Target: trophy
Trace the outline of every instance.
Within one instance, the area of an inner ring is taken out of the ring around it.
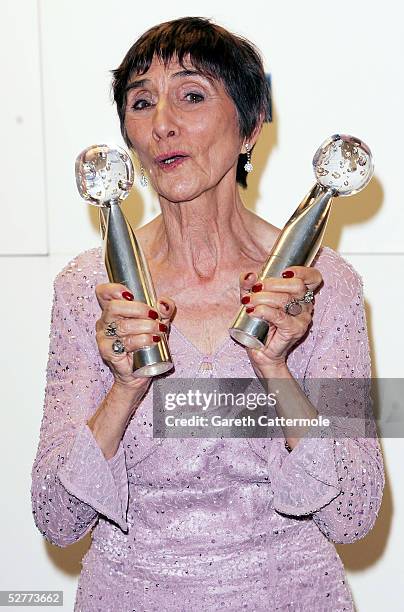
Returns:
[[[297,265],[310,266],[320,247],[330,213],[333,197],[340,196],[347,196],[357,193],[367,185],[373,174],[373,162],[371,153],[366,144],[353,136],[336,134],[332,136],[321,145],[315,154],[312,162],[316,179],[316,183],[289,219],[275,243],[257,279],[262,282],[266,277],[278,277],[286,267]],[[229,331],[232,338],[246,347],[258,349],[265,347],[269,326],[268,322],[260,318],[247,315],[245,305],[239,311]]]
[[[99,208],[100,233],[103,239],[104,260],[110,282],[123,284],[132,292],[136,300],[144,302],[151,308],[156,309],[156,296],[148,265],[136,236],[120,208],[121,203],[128,195],[133,183],[133,164],[128,154],[121,147],[102,144],[88,147],[78,155],[75,166],[77,187],[81,196],[91,204]],[[167,342],[166,334],[162,334],[159,342],[152,346],[143,347],[133,352],[133,372],[135,377],[149,377],[158,375],[172,369],[173,365]]]

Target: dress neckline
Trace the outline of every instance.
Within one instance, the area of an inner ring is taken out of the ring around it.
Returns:
[[[212,361],[225,346],[229,343],[231,338],[229,334],[216,348],[213,353],[205,353],[200,350],[194,343],[185,336],[175,324],[171,322],[170,326],[174,329],[178,336],[182,338],[182,340],[201,356],[204,358],[204,361]]]

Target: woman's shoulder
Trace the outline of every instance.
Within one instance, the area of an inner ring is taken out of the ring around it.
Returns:
[[[320,292],[328,296],[332,294],[335,298],[338,294],[339,298],[352,299],[362,292],[363,286],[363,281],[361,276],[350,262],[349,262],[337,252],[329,247],[323,245],[320,249],[313,262],[313,266],[321,272],[323,279],[323,283]]]
[[[90,249],[80,253],[68,262],[57,275],[55,279],[55,287],[63,289],[67,287],[72,287],[77,291],[86,289],[93,289],[94,286],[102,282],[108,282],[104,263],[102,255],[102,250],[100,247]]]

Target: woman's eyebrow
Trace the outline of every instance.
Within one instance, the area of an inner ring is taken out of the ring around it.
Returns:
[[[178,78],[190,76],[196,76],[206,80],[207,81],[213,85],[215,85],[215,79],[208,74],[199,70],[193,70],[190,68],[183,70],[178,71],[180,72],[176,72],[171,76],[174,78]]]
[[[125,92],[127,92],[133,89],[136,89],[144,87],[147,84],[151,82],[150,79],[140,79],[142,80],[133,81],[133,82],[128,84],[125,89]]]
[[[185,69],[172,74],[170,78],[178,78],[190,76],[196,76],[201,77],[209,81],[213,84],[213,79],[207,75],[197,70]],[[142,79],[134,81],[127,85],[124,92],[127,92],[133,89],[143,88],[146,85],[151,83],[151,80],[146,78],[147,79]]]
[[[180,78],[186,76],[198,76],[210,80],[210,77],[209,77],[200,71],[193,69],[185,69],[178,72],[177,72],[172,75],[173,78]]]

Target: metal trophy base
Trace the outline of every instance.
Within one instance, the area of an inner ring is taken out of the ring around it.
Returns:
[[[260,349],[265,347],[269,326],[268,322],[262,319],[249,316],[243,309],[237,318],[234,322],[233,327],[229,329],[230,336],[235,340],[247,348]]]
[[[139,349],[133,353],[133,373],[135,377],[150,377],[165,373],[173,368],[173,363],[170,361],[162,361],[161,350],[159,346],[155,345],[156,346],[146,347]]]

